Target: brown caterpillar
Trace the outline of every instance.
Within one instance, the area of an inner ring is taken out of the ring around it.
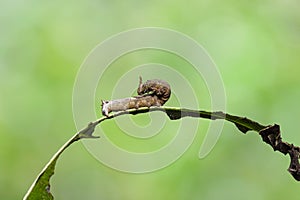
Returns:
[[[137,109],[141,107],[162,106],[169,98],[171,94],[171,89],[169,84],[165,81],[157,79],[149,80],[147,80],[143,85],[142,80],[142,78],[140,77],[139,85],[137,90],[138,96],[120,99],[108,101],[102,101],[102,114],[106,116],[111,112],[116,111],[123,111],[129,109],[135,108]]]

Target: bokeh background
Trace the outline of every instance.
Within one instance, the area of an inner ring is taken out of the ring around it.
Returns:
[[[223,79],[227,97],[227,112],[249,117],[265,124],[277,123],[281,125],[284,140],[300,145],[300,136],[298,132],[300,89],[300,67],[300,21],[299,2],[295,0],[279,1],[222,1],[218,0],[208,1],[62,1],[9,1],[5,0],[0,2],[0,149],[0,199],[18,199],[22,198],[41,169],[62,144],[76,132],[72,114],[72,91],[77,72],[86,55],[100,42],[112,35],[132,28],[152,26],[174,29],[188,35],[204,46],[218,66]],[[58,161],[55,175],[51,180],[52,185],[51,189],[56,199],[122,199],[126,200],[145,199],[267,199],[299,198],[299,184],[288,173],[289,158],[273,151],[270,147],[264,144],[256,133],[242,134],[231,124],[226,123],[222,134],[217,144],[209,156],[202,160],[197,159],[203,136],[198,136],[184,156],[172,165],[154,173],[138,175],[122,173],[109,168],[101,164],[89,154],[81,142],[71,146]]]

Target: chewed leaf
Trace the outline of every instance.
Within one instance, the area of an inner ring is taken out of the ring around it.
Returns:
[[[54,173],[56,162],[59,157],[66,148],[73,143],[83,138],[96,138],[92,134],[94,133],[95,127],[103,121],[127,114],[140,114],[148,112],[158,111],[165,112],[171,120],[177,120],[184,117],[203,118],[213,120],[225,120],[234,123],[237,128],[242,132],[245,133],[250,130],[256,131],[262,136],[263,140],[272,146],[274,150],[279,151],[285,154],[289,154],[291,158],[291,163],[289,169],[290,172],[296,180],[300,181],[300,163],[299,165],[300,148],[286,142],[282,142],[278,125],[270,126],[265,126],[258,123],[247,118],[232,115],[221,112],[211,112],[179,108],[165,107],[141,107],[139,108],[126,110],[107,116],[101,118],[94,122],[89,123],[89,125],[74,135],[52,158],[41,172],[28,191],[23,200],[32,199],[43,199],[50,200],[54,198],[50,192],[50,184],[49,182],[51,177]]]

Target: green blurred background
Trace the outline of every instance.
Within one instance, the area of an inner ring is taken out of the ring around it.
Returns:
[[[277,123],[281,125],[284,140],[300,145],[300,136],[297,127],[299,122],[300,74],[300,21],[299,2],[295,0],[281,1],[223,1],[219,0],[205,1],[72,1],[11,1],[5,0],[0,2],[0,137],[0,193],[1,199],[21,199],[43,166],[65,141],[76,132],[72,114],[72,91],[77,72],[86,55],[100,42],[112,35],[131,28],[154,26],[173,29],[189,35],[204,46],[218,66],[225,85],[227,97],[227,109],[229,113],[247,116],[264,124]],[[202,137],[198,136],[188,151],[174,164],[162,170],[152,173],[140,175],[121,173],[104,166],[91,156],[81,143],[74,144],[62,156],[58,162],[51,189],[56,199],[122,199],[126,200],[151,199],[279,199],[287,198],[296,200],[299,195],[299,184],[288,173],[289,158],[273,151],[270,147],[264,144],[256,133],[240,134],[232,124],[226,123],[222,134],[217,144],[209,156],[202,160],[197,159]]]

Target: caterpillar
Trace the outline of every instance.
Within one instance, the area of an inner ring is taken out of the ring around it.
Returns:
[[[165,103],[169,98],[171,94],[171,90],[170,86],[166,81],[158,79],[148,80],[144,83],[142,83],[142,77],[140,77],[139,80],[139,85],[137,91],[138,96],[114,100],[106,101],[108,100],[102,100],[102,114],[106,116],[108,116],[110,112],[118,111],[122,111],[133,108],[137,109],[141,107],[161,106],[165,104]]]

